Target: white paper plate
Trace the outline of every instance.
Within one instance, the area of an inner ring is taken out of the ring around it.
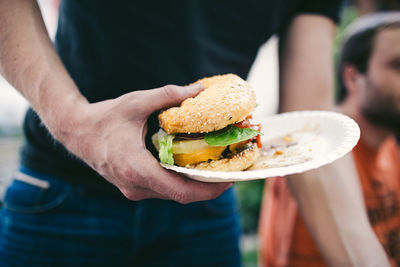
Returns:
[[[165,168],[175,171],[193,179],[205,182],[219,182],[242,181],[261,179],[278,176],[283,176],[306,171],[317,168],[332,162],[350,152],[357,143],[360,135],[360,131],[358,126],[355,121],[348,117],[339,113],[324,111],[300,111],[278,114],[267,118],[261,122],[263,135],[261,139],[263,144],[263,148],[260,157],[257,161],[249,170],[233,172],[219,172],[198,170],[164,164],[160,164]]]

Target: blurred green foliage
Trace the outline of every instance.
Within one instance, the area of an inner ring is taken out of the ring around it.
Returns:
[[[350,6],[348,7],[343,9],[341,16],[339,25],[337,27],[335,36],[334,41],[334,55],[336,59],[338,54],[340,50],[340,44],[342,41],[344,35],[344,31],[346,27],[354,21],[359,15],[355,7]]]
[[[348,7],[343,9],[341,16],[340,22],[336,30],[336,35],[335,33],[333,52],[335,67],[335,96],[337,96],[338,84],[337,70],[337,66],[339,58],[339,53],[341,48],[341,44],[343,40],[344,36],[344,31],[348,25],[352,23],[359,15],[355,7],[351,6]]]
[[[242,254],[242,261],[243,267],[257,267],[258,265],[258,251],[256,250],[251,250],[253,251],[249,251]]]
[[[264,180],[253,180],[255,181],[240,182],[235,185],[236,190],[238,195],[239,206],[240,210],[242,227],[245,234],[256,233],[258,225],[258,221],[261,203],[264,186]]]

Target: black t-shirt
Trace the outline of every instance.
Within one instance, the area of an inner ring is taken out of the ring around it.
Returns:
[[[96,102],[117,97],[131,91],[157,88],[167,84],[185,85],[200,78],[217,74],[234,73],[245,78],[260,46],[273,34],[280,34],[293,16],[303,13],[320,14],[328,17],[336,21],[340,4],[339,0],[316,1],[282,0],[252,0],[248,1],[228,0],[201,0],[141,1],[127,0],[123,1],[95,0],[63,0],[60,7],[58,28],[55,41],[55,47],[69,73],[84,96],[91,102]],[[21,153],[22,164],[34,170],[57,176],[63,179],[111,187],[108,183],[89,167],[69,153],[61,144],[52,139],[35,112],[29,109],[26,115],[24,126],[26,141]],[[148,137],[159,128],[155,113],[149,118],[148,129]],[[147,138],[148,148],[152,150],[152,146]]]

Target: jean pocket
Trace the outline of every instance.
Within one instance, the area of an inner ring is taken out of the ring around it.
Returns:
[[[235,195],[235,191],[231,188],[227,190],[222,194],[222,195],[215,199],[207,201],[204,201],[203,204],[208,213],[218,216],[224,216],[232,214],[238,212],[238,207]]]
[[[14,175],[13,180],[9,187],[8,187],[4,198],[3,207],[11,211],[22,213],[36,213],[49,211],[62,204],[70,191],[70,185],[61,181],[52,181],[35,177],[18,172]]]

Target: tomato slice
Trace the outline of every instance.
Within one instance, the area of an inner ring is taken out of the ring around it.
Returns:
[[[235,124],[232,124],[236,127],[241,128],[250,128],[259,131],[261,131],[261,124],[251,124],[250,120],[248,120],[252,118],[249,116],[244,120]],[[261,138],[260,135],[256,135],[258,136],[254,137],[258,148],[262,148]]]
[[[256,138],[257,147],[260,148],[262,148],[262,145],[260,135],[257,135]]]

